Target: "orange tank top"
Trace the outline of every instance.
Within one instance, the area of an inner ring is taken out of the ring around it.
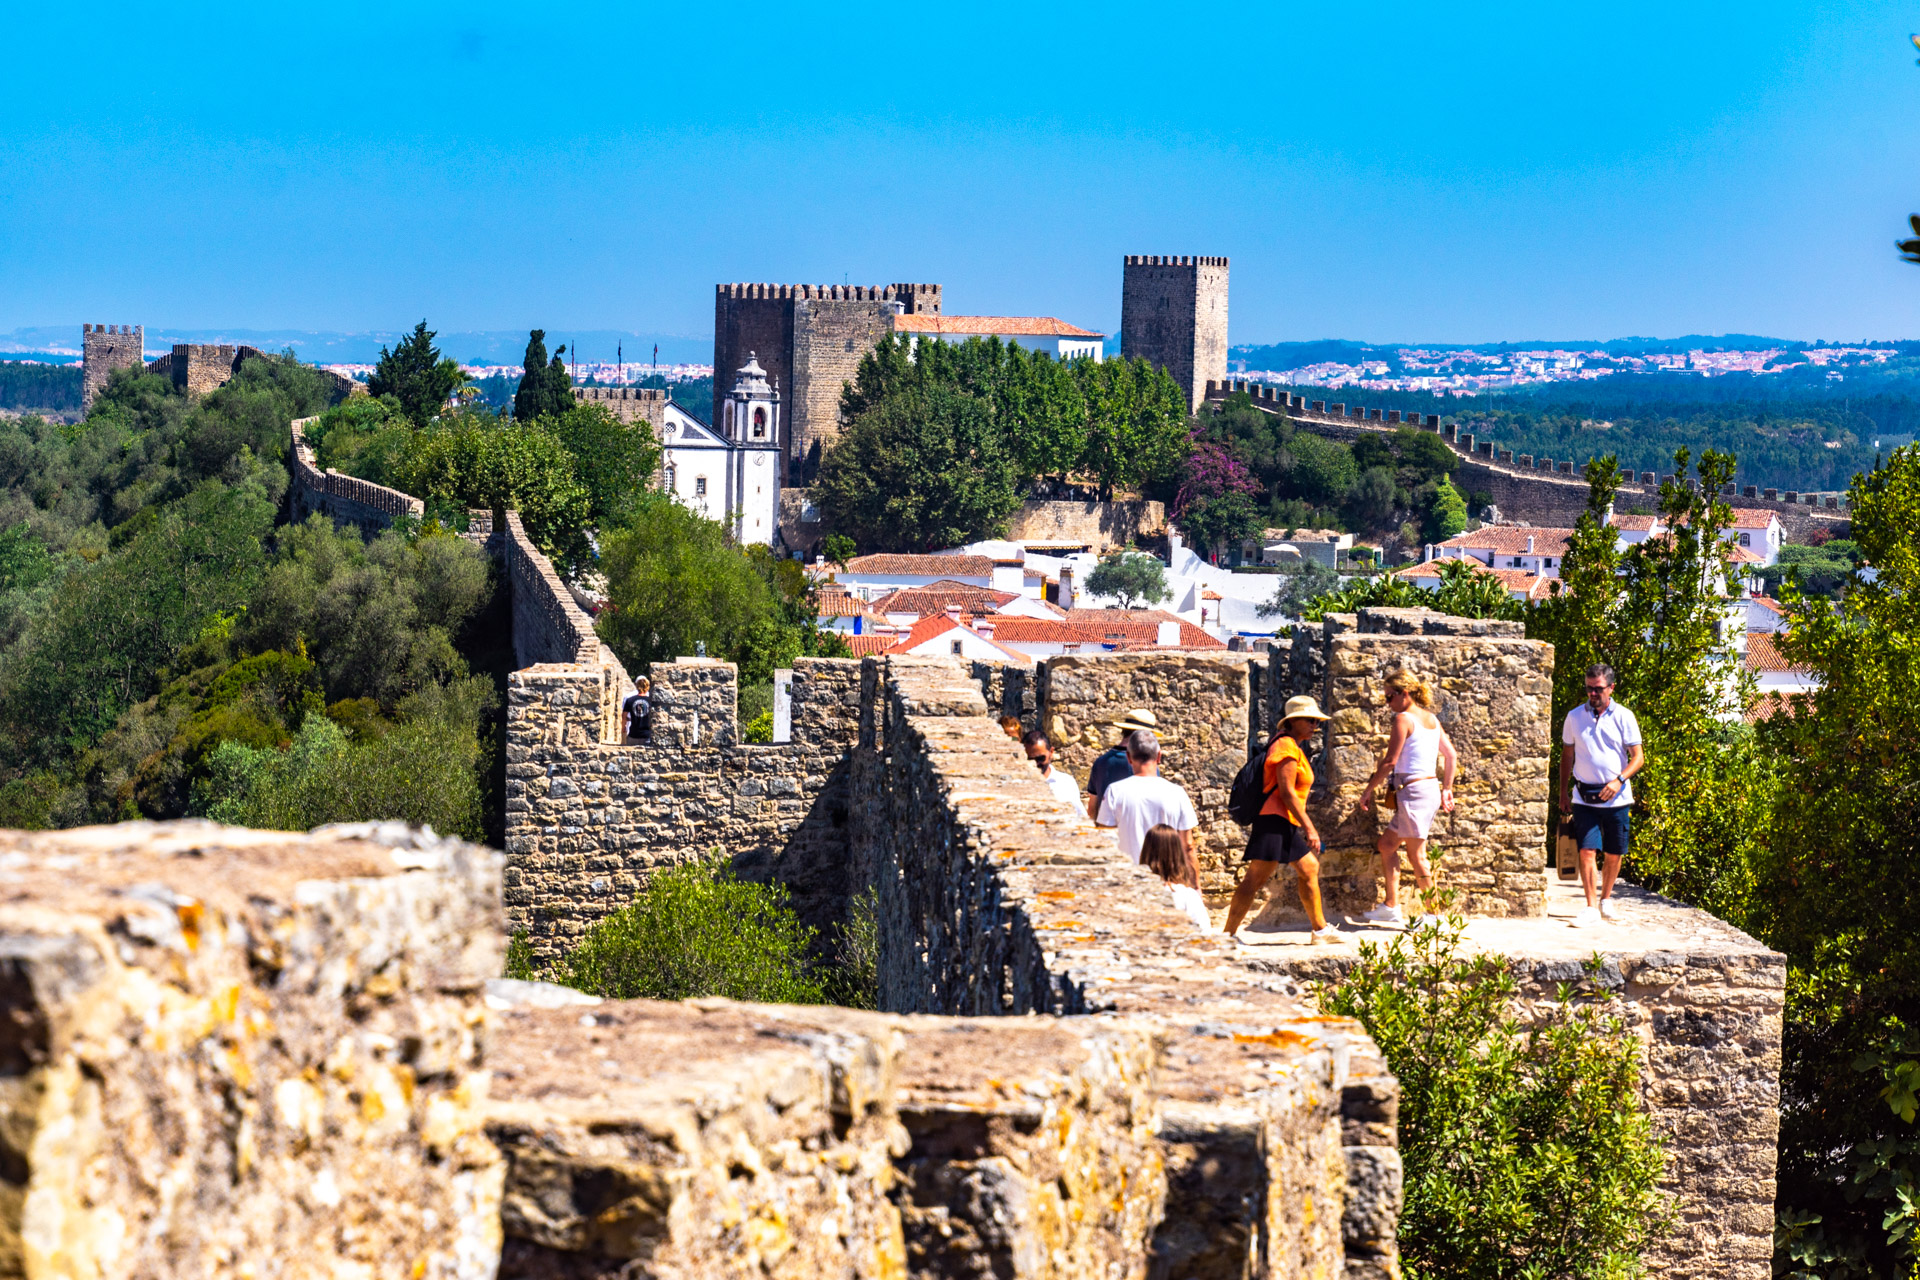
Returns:
[[[1298,799],[1301,813],[1305,811],[1305,803],[1314,780],[1312,767],[1298,742],[1290,736],[1283,734],[1273,745],[1266,758],[1264,769],[1264,785],[1269,794],[1260,814],[1288,816],[1283,806],[1280,785],[1280,772],[1282,763],[1290,759],[1296,762],[1292,790]]]

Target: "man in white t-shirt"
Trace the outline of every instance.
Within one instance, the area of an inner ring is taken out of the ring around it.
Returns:
[[[1165,824],[1179,833],[1190,859],[1192,855],[1191,832],[1199,822],[1193,805],[1183,788],[1157,775],[1162,751],[1156,733],[1142,728],[1129,734],[1126,745],[1132,776],[1113,783],[1105,791],[1096,821],[1099,826],[1115,827],[1121,851],[1133,861],[1139,862],[1145,835],[1155,825]]]
[[[1082,793],[1072,775],[1054,767],[1054,752],[1044,731],[1037,729],[1024,734],[1022,745],[1027,756],[1041,772],[1043,779],[1056,797],[1077,811],[1082,809]]]
[[[1611,895],[1628,842],[1632,790],[1628,780],[1646,764],[1640,730],[1633,712],[1611,700],[1616,676],[1610,666],[1596,663],[1585,671],[1586,703],[1571,710],[1564,721],[1560,805],[1563,827],[1573,833],[1579,848],[1579,865],[1587,906],[1573,920],[1574,927],[1589,927],[1616,918]],[[1604,854],[1604,873],[1596,909],[1595,850]]]

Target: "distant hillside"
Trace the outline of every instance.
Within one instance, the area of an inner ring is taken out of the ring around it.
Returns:
[[[392,348],[406,333],[398,330],[358,332],[231,329],[167,330],[148,325],[143,334],[147,353],[156,356],[176,343],[221,343],[250,345],[274,353],[290,349],[303,361],[319,364],[376,362],[382,347]],[[548,328],[546,340],[549,350],[564,342],[584,360],[613,362],[618,354],[630,365],[647,363],[657,342],[661,363],[703,363],[712,359],[712,338],[609,330],[569,330]],[[439,349],[459,361],[478,364],[520,364],[528,339],[528,329],[490,331],[441,331],[436,340]],[[82,338],[78,323],[64,326],[36,326],[0,335],[0,352],[76,351]]]
[[[0,360],[0,408],[15,410],[35,409],[59,412],[78,411],[81,399],[82,375],[79,365],[61,366]]]

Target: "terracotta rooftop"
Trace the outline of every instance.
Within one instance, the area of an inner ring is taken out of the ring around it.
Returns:
[[[1486,551],[1496,555],[1534,555],[1558,558],[1564,556],[1572,529],[1497,525],[1490,525],[1475,531],[1464,532],[1434,546],[1453,549]],[[1532,538],[1532,551],[1527,549]]]
[[[1781,714],[1797,715],[1810,709],[1809,695],[1802,693],[1767,692],[1760,695],[1744,714],[1745,721],[1750,724]]]
[[[1491,568],[1470,557],[1450,557],[1445,559],[1418,563],[1391,571],[1410,580],[1439,581],[1441,565],[1458,558],[1470,565],[1475,572],[1495,577],[1511,592],[1521,592],[1524,599],[1533,600],[1545,598],[1552,592],[1549,584],[1559,579],[1521,569]]]
[[[969,555],[947,556],[912,554],[874,554],[852,558],[845,566],[845,572],[852,575],[871,574],[875,575],[920,576],[936,579],[958,576],[967,577],[990,577],[995,563],[990,557]]]
[[[1634,531],[1651,532],[1659,521],[1658,517],[1654,515],[1613,512],[1609,517],[1608,523],[1617,529]]]
[[[1073,609],[1067,615],[1068,621],[1087,630],[1090,637],[1125,647],[1156,647],[1158,627],[1161,622],[1179,622],[1181,629],[1181,649],[1225,649],[1225,644],[1196,625],[1163,610]]]
[[[893,317],[894,332],[927,333],[945,335],[973,335],[1046,336],[1077,338],[1104,338],[1104,334],[1074,326],[1052,317],[973,316],[910,314]]]
[[[895,642],[882,652],[893,654],[906,654],[916,647],[951,631],[966,629],[944,614],[921,617],[906,634],[895,638]],[[1027,655],[1003,647],[994,639],[974,633],[975,638],[1004,654],[1009,661],[1030,665],[1031,660]]]
[[[818,614],[822,617],[855,617],[867,615],[871,610],[867,603],[842,589],[820,591],[817,600]]]
[[[1793,672],[1808,673],[1811,668],[1793,665],[1778,648],[1776,634],[1767,632],[1749,632],[1747,636],[1745,662],[1747,669],[1754,672],[1779,673]]]
[[[843,636],[855,658],[881,654],[899,638],[894,634],[863,634]]]
[[[918,615],[945,612],[950,606],[958,605],[963,613],[978,614],[987,613],[1018,598],[1016,594],[948,580],[921,587],[899,588],[875,600],[870,607],[878,614],[911,613]]]
[[[1770,510],[1733,508],[1731,527],[1738,529],[1764,529],[1778,520],[1777,514]]]

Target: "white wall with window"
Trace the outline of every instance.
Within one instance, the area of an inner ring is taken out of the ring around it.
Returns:
[[[777,527],[779,447],[776,440],[733,442],[669,401],[662,425],[662,487],[691,509],[711,519],[727,523],[734,538],[742,544],[772,544]]]

